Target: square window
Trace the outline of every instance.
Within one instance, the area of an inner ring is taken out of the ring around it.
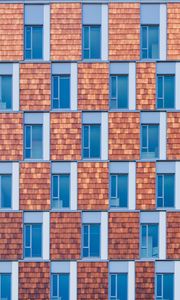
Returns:
[[[174,300],[174,274],[168,273],[161,274],[159,273],[157,274],[156,275],[156,293],[155,291],[156,296],[156,300],[162,300],[166,299],[170,300]]]
[[[51,285],[52,283],[51,290],[51,300],[69,300],[69,295],[70,283],[69,274],[65,273],[53,273],[51,277]]]
[[[159,125],[144,124],[142,125],[141,126],[141,157],[144,159],[150,159],[159,158]]]
[[[158,239],[159,241],[158,234],[158,224],[142,224],[141,227],[141,258],[158,258],[159,254],[159,244]]]
[[[12,176],[8,174],[4,174],[0,175],[0,208],[3,209],[11,208],[12,194]]]
[[[158,75],[157,78],[157,108],[175,108],[175,76],[173,75]]]
[[[101,26],[96,25],[93,25],[89,26],[83,26],[83,58],[86,59],[100,59],[101,57]]]
[[[113,109],[124,109],[128,108],[128,75],[111,75],[110,80],[110,88],[111,92],[110,101],[110,108]]]
[[[111,174],[110,177],[110,206],[112,207],[127,208],[128,204],[128,174]]]
[[[70,174],[62,174],[58,175],[58,174],[56,175],[52,175],[52,208],[55,209],[69,208],[70,206]]]
[[[141,58],[144,59],[159,59],[159,26],[157,25],[145,25],[141,26]]]
[[[100,149],[101,131],[101,126],[98,124],[90,124],[86,125],[83,125],[83,158],[100,158]]]
[[[0,110],[5,110],[12,109],[12,76],[10,75],[3,75],[1,76],[0,77]]]
[[[7,273],[0,273],[0,299],[3,300],[11,300],[11,274]]]
[[[82,241],[83,247],[83,251],[82,255],[84,258],[89,257],[100,257],[100,224],[83,224],[83,243]]]
[[[53,75],[52,78],[52,108],[55,109],[69,109],[70,107],[70,75]]]
[[[43,57],[43,26],[30,25],[26,25],[25,28],[25,42],[24,40],[25,48],[25,59],[31,60],[32,59],[42,59]]]
[[[158,208],[165,207],[172,207],[173,209],[175,202],[175,175],[173,174],[157,174],[156,183],[157,187],[156,191],[157,190],[156,194],[157,196],[157,206]]]
[[[43,131],[42,125],[25,125],[25,137],[24,142],[25,146],[24,153],[25,159],[42,159],[43,155],[43,143],[42,139]]]
[[[42,257],[42,224],[38,224],[32,223],[34,224],[25,224],[24,227],[24,256],[25,258],[40,257],[38,258]]]
[[[127,273],[112,273],[114,274],[110,274],[110,300],[128,300],[128,296],[127,298],[128,292],[128,277]]]

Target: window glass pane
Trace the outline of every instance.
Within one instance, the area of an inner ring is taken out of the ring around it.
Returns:
[[[123,300],[127,300],[127,274],[118,274],[117,279],[117,299]]]
[[[174,108],[174,104],[175,100],[174,102],[175,94],[175,83],[174,76],[164,76],[164,107],[167,108]]]
[[[145,48],[146,50],[147,46],[147,27],[146,26],[142,26],[142,48],[144,49]]]
[[[30,246],[31,244],[30,239],[30,235],[31,229],[30,225],[25,225],[24,231],[25,235],[25,243],[24,241],[25,245],[25,257],[29,257],[31,256],[30,251]]]
[[[116,76],[111,76],[111,98],[116,98]]]
[[[64,77],[66,76],[60,76],[60,108],[70,108],[70,77],[68,76]]]
[[[1,178],[1,208],[11,208],[11,175],[2,175]]]
[[[60,199],[62,207],[67,208],[69,207],[70,189],[70,176],[68,175],[60,175]]]
[[[84,49],[89,49],[89,27],[87,26],[83,26],[83,45]],[[83,58],[87,58],[89,57],[85,57]]]
[[[11,300],[11,275],[9,274],[1,274],[1,299],[4,300]]]
[[[57,297],[58,296],[57,291],[58,280],[58,276],[55,274],[53,274],[52,277],[52,295],[53,297]]]
[[[26,141],[26,146],[27,148],[31,147],[31,127],[29,126],[25,126],[25,135],[26,139],[25,143]]]
[[[148,257],[158,257],[158,226],[156,225],[149,225],[148,228]]]
[[[116,197],[116,175],[111,175],[111,197]]]
[[[174,292],[173,294],[174,288],[174,278],[173,274],[164,274],[163,277],[163,298],[166,299],[170,300],[174,300]]]
[[[127,108],[128,106],[128,76],[126,75],[124,76],[118,76],[118,108]]]
[[[83,225],[83,257],[88,257],[88,247],[87,249],[88,245],[88,225]]]
[[[32,158],[42,158],[42,125],[33,125],[32,128]]]
[[[25,58],[27,59],[31,59],[31,53],[32,55],[31,50],[31,27],[29,26],[25,26]]]
[[[96,256],[97,258],[100,254],[100,225],[98,224],[91,224],[90,227],[90,256],[94,257]]]
[[[12,76],[2,76],[1,79],[1,91],[2,103],[0,103],[0,109],[11,109],[12,107]]]
[[[154,158],[158,158],[159,152],[159,134],[158,125],[149,125],[148,128],[148,143],[149,145],[148,150],[150,153],[149,157]]]
[[[142,147],[145,148],[147,147],[147,126],[142,126]],[[143,151],[145,151],[144,149]]]
[[[174,207],[174,187],[175,189],[174,184],[174,176],[173,174],[171,175],[165,175],[164,178],[164,206],[167,207]]]
[[[127,207],[128,190],[128,175],[119,175],[118,178],[118,190],[119,206],[122,207]]]
[[[157,26],[149,26],[148,29],[148,58],[159,58],[159,27]]]
[[[83,126],[83,157],[85,158],[89,158],[89,126]]]
[[[54,109],[58,108],[59,99],[58,98],[58,76],[53,76],[53,80],[52,78],[53,84],[53,107]]]
[[[101,41],[100,26],[91,26],[90,29],[90,58],[92,58],[96,59],[100,58],[101,45]]]
[[[158,97],[157,103],[157,107],[159,108],[163,108],[163,98],[162,100],[163,96],[163,78],[162,76],[158,76],[157,80],[158,86],[158,92],[157,99]]]
[[[163,177],[162,175],[158,175],[157,178],[157,205],[158,207],[162,207],[163,205]]]
[[[162,275],[158,274],[160,275],[157,275],[156,280],[156,293],[157,295],[155,296],[160,297],[162,296]]]
[[[111,276],[111,296],[113,297],[114,296],[115,298],[116,294],[116,276],[117,275],[113,274]]]
[[[32,44],[33,44],[32,47],[33,47],[32,52],[32,58],[35,59],[42,59],[42,46],[43,40],[42,33],[43,29],[42,31],[42,26],[33,26],[32,29],[33,27]]]
[[[93,158],[100,158],[100,125],[91,125],[90,128],[90,157]]]
[[[58,176],[55,175],[51,178],[53,178],[53,196],[54,198],[58,198]]]
[[[69,300],[69,274],[60,274],[59,290],[59,294],[60,300]]]
[[[32,227],[32,257],[41,257],[42,239],[42,228],[41,224],[33,224]]]
[[[147,233],[146,226],[141,225],[143,226],[141,226],[142,236],[142,243],[141,241],[142,245],[143,248],[147,247],[146,243],[146,239]]]

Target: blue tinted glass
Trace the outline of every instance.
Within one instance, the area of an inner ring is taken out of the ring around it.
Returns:
[[[147,27],[143,26],[142,27],[142,48],[145,49],[147,48]]]
[[[42,158],[42,125],[33,125],[32,128],[32,158],[37,158],[35,159]]]
[[[1,91],[2,103],[0,103],[0,109],[11,109],[12,107],[12,76],[2,76],[1,79]]]
[[[59,176],[55,175],[53,177],[53,196],[54,198],[58,198],[58,177]]]
[[[60,108],[70,108],[70,76],[60,76]]]
[[[170,300],[174,300],[174,278],[173,274],[163,274],[163,298],[166,299]]]
[[[100,254],[100,225],[98,224],[91,224],[90,227],[90,256],[94,257],[98,257]]]
[[[31,59],[32,52],[30,51],[32,50],[31,47],[31,27],[27,26],[25,26],[25,58],[27,59]]]
[[[83,225],[83,257],[87,257],[88,255],[88,247],[87,249],[88,245],[88,225]]]
[[[175,190],[174,181],[174,176],[173,174],[171,175],[164,175],[164,206],[167,207],[174,207],[174,188]]]
[[[70,176],[68,175],[60,175],[60,199],[62,202],[62,207],[67,208],[69,207],[70,189]]]
[[[52,295],[53,297],[57,297],[58,296],[57,292],[58,288],[58,275],[54,274],[52,276]]]
[[[90,128],[90,157],[93,158],[100,158],[100,125],[91,125]]]
[[[157,79],[158,88],[157,86],[158,90],[158,92],[157,99],[158,97],[157,102],[157,107],[159,108],[163,108],[163,78],[162,76],[158,76]]]
[[[89,158],[89,126],[83,126],[83,158]]]
[[[30,257],[31,255],[30,250],[31,240],[30,242],[31,229],[30,225],[25,225],[24,230],[25,242],[24,240],[25,248],[25,257]]]
[[[54,76],[52,77],[53,91],[53,108],[55,109],[59,108],[59,101],[58,88],[58,84],[59,80],[58,76]]]
[[[116,295],[116,276],[117,275],[113,274],[111,276],[111,297],[112,297]]]
[[[60,277],[59,284],[59,294],[60,300],[69,300],[69,274],[60,274],[59,279]]]
[[[127,300],[127,274],[118,274],[117,277],[117,298],[121,300]]]
[[[89,57],[90,52],[89,51],[89,27],[87,26],[83,26],[83,57],[86,59],[90,58]]]
[[[157,207],[162,207],[163,205],[163,177],[162,175],[158,175],[157,178]]]
[[[114,76],[111,76],[111,98],[116,98],[116,78],[118,77]]]
[[[1,286],[0,291],[1,289],[1,295],[0,295],[2,300],[11,300],[11,275],[9,274],[2,274],[0,275],[1,279]]]
[[[118,190],[119,206],[122,207],[127,207],[128,193],[128,175],[119,175],[118,178]]]
[[[33,224],[32,227],[32,257],[41,257],[42,253],[42,225],[40,224]]]
[[[101,41],[100,26],[91,26],[90,29],[90,58],[97,59],[99,58],[100,60],[101,53],[100,55],[101,49],[100,50],[101,46]]]
[[[118,76],[118,108],[127,108],[128,106],[128,76],[126,75],[122,76]]]
[[[149,225],[148,228],[148,257],[158,257],[158,225]]]
[[[141,243],[143,248],[145,248],[147,246],[146,243],[147,229],[147,227],[142,225],[141,229],[142,233],[142,239]]]
[[[147,148],[147,126],[142,126],[142,146],[143,148]]]
[[[162,275],[157,275],[156,280],[156,293],[157,295],[155,296],[160,297],[162,296]]]
[[[164,76],[164,107],[167,108],[174,108],[175,100],[174,102],[175,94],[175,80],[174,76]]]
[[[116,197],[116,175],[111,175],[111,197]]]
[[[155,59],[159,58],[159,26],[149,26],[148,29],[148,58],[157,58]]]
[[[32,58],[35,59],[42,59],[42,50],[43,38],[42,33],[43,29],[42,31],[42,26],[33,26],[32,29]]]
[[[1,178],[1,208],[11,208],[11,183],[12,179],[11,175],[2,175]]]
[[[26,148],[32,147],[31,146],[31,127],[29,126],[25,126],[25,139],[26,137],[25,144]]]
[[[149,148],[148,146],[149,157],[152,158],[158,158],[159,154],[159,126],[157,125],[149,125],[148,128],[148,142]]]

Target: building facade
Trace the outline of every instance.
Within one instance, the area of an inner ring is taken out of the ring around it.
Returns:
[[[108,0],[100,1],[38,0],[0,0],[0,300],[138,300],[180,300],[180,1],[176,0]]]

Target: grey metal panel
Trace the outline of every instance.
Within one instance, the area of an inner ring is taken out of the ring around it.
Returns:
[[[82,215],[82,223],[101,223],[101,213],[99,212],[83,212]]]
[[[53,162],[52,165],[52,174],[62,174],[60,173],[64,174],[62,173],[66,174],[69,173],[70,175],[71,171],[71,163],[67,162]]]
[[[140,215],[140,223],[159,223],[159,212],[141,212]]]
[[[13,64],[7,63],[8,64],[4,63],[0,63],[0,75],[12,75],[13,73]]]
[[[86,25],[101,25],[101,5],[93,4],[86,4],[84,5],[83,6],[83,24]]]
[[[175,266],[173,261],[156,261],[155,264],[155,272],[158,273],[174,273]]]
[[[25,5],[25,25],[43,25],[44,10],[44,6],[42,5]]]
[[[11,273],[12,271],[12,262],[0,262],[0,273]]]
[[[111,162],[110,165],[110,173],[117,173],[117,174],[119,173],[124,174],[122,173],[127,174],[128,174],[129,170],[129,163],[127,162]]]
[[[159,24],[160,22],[160,5],[158,4],[141,4],[141,24]]]
[[[24,118],[25,125],[26,124],[43,124],[43,113],[25,113]]]
[[[141,124],[159,124],[160,122],[160,113],[158,112],[142,112],[141,115]]]
[[[174,63],[157,63],[157,74],[175,74],[175,70],[176,64]]]
[[[83,118],[82,116],[83,124],[101,124],[101,113],[95,113],[97,112],[93,113],[95,112],[91,113],[83,113]]]
[[[128,262],[124,261],[124,262],[115,261],[111,262],[113,261],[109,262],[109,272],[112,273],[128,273]]]
[[[61,262],[57,261],[55,262],[51,262],[51,273],[70,273],[70,262]]]
[[[111,63],[110,66],[110,74],[129,74],[129,64],[127,63]]]
[[[43,223],[43,212],[25,212],[24,215],[24,223]]]
[[[0,163],[0,174],[12,174],[12,163],[10,162],[4,162]]]
[[[53,63],[52,66],[52,74],[71,74],[71,64],[69,63]]]
[[[175,167],[175,162],[157,162],[156,165],[156,172],[159,173],[175,173],[175,171],[176,165]]]

